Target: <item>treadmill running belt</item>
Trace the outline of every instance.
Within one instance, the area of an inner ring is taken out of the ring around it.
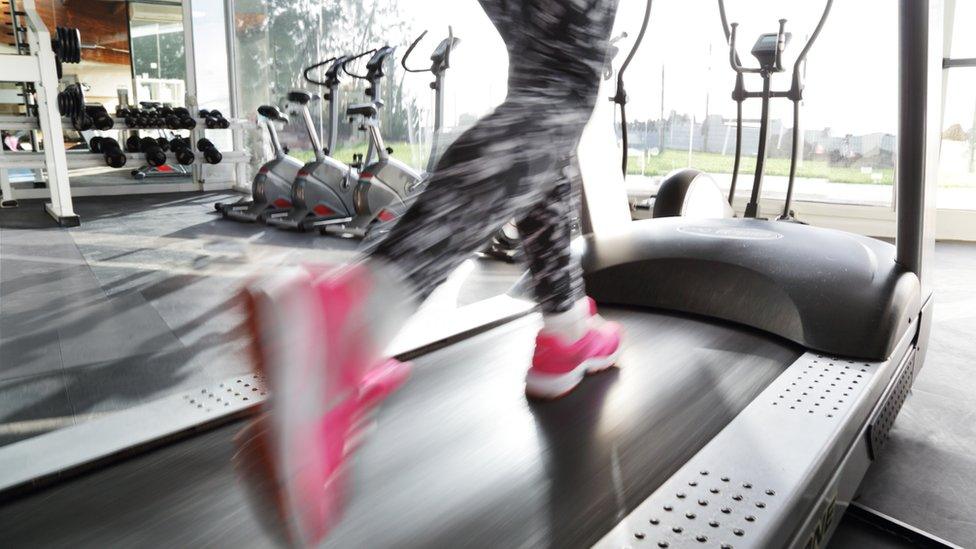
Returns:
[[[328,539],[328,547],[435,547],[463,545],[473,547],[579,547],[594,544],[716,434],[801,353],[791,344],[751,331],[688,317],[608,308],[603,315],[624,323],[627,334],[621,368],[588,378],[576,392],[556,402],[528,402],[520,391],[539,318],[523,319],[418,359],[412,380],[385,404],[364,445],[357,452],[350,480],[354,488],[344,518]],[[271,543],[248,508],[229,462],[236,424],[165,448],[12,503],[0,509],[0,530],[10,546],[69,545],[263,546]]]

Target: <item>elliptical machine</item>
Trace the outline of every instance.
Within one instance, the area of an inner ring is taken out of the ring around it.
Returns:
[[[258,112],[264,119],[274,154],[274,158],[262,165],[252,183],[252,199],[230,203],[215,203],[215,209],[221,212],[224,218],[244,222],[265,221],[267,217],[286,210],[291,207],[291,186],[303,164],[300,161],[288,155],[280,142],[275,126],[275,122],[287,124],[289,119],[274,106],[265,105],[258,107]]]
[[[357,163],[356,167],[361,169],[355,191],[354,203],[356,215],[348,221],[326,224],[320,228],[320,232],[349,238],[362,238],[378,224],[385,225],[393,222],[401,216],[424,187],[426,174],[420,172],[392,156],[392,149],[386,146],[380,129],[379,110],[383,105],[380,80],[384,73],[384,61],[394,52],[394,48],[386,46],[351,58],[343,64],[343,71],[351,76],[369,82],[365,92],[369,102],[349,106],[346,113],[350,118],[361,117],[360,130],[368,133],[369,147],[365,162]],[[432,170],[437,160],[437,136],[442,128],[444,104],[443,89],[452,50],[460,43],[450,30],[448,38],[442,40],[432,54],[430,68],[412,69],[407,66],[407,59],[428,32],[424,31],[410,46],[402,61],[402,65],[407,72],[431,72],[435,79],[429,86],[435,91],[435,111],[434,136],[427,172]],[[367,74],[361,75],[350,72],[347,66],[349,62],[370,53],[374,54],[366,63]],[[375,153],[376,161],[369,162]]]
[[[304,76],[307,81],[325,86],[327,90],[324,99],[328,102],[329,132],[326,148],[322,146],[308,107],[314,97],[307,92],[298,90],[288,93],[288,108],[302,119],[309,137],[316,159],[304,165],[297,173],[290,187],[291,208],[267,216],[267,223],[277,227],[304,232],[326,224],[348,222],[353,218],[355,211],[355,184],[358,178],[357,169],[329,156],[337,141],[338,129],[338,105],[339,71],[344,65],[356,57],[338,56],[305,68]],[[323,66],[327,67],[324,81],[316,81],[309,76],[310,71]]]
[[[760,98],[762,102],[757,157],[751,196],[744,213],[744,217],[758,218],[765,163],[769,117],[769,103],[772,98],[788,98],[793,104],[793,122],[790,167],[787,192],[782,213],[777,219],[782,221],[799,222],[791,208],[795,182],[796,164],[801,138],[799,123],[800,102],[803,98],[804,84],[802,74],[807,55],[820,34],[829,14],[833,0],[827,0],[820,20],[794,62],[790,89],[783,91],[771,91],[771,75],[785,71],[782,61],[782,55],[791,38],[791,34],[785,31],[786,19],[780,19],[778,32],[760,35],[750,52],[760,64],[757,68],[742,67],[736,48],[737,23],[729,24],[725,10],[724,2],[719,1],[719,10],[724,33],[729,46],[729,62],[736,75],[736,81],[732,96],[737,104],[736,141],[735,158],[731,185],[728,200],[731,205],[735,192],[741,155],[743,102],[750,98]],[[744,74],[757,74],[763,79],[762,92],[747,91],[744,82]]]
[[[786,19],[780,19],[778,32],[761,34],[750,51],[760,66],[748,69],[742,65],[736,49],[737,23],[728,23],[724,3],[720,0],[719,9],[723,30],[729,46],[729,62],[737,77],[731,98],[737,103],[735,152],[731,183],[728,195],[720,207],[715,199],[717,188],[710,176],[696,169],[688,168],[671,172],[662,182],[653,206],[653,218],[688,214],[678,213],[697,208],[712,211],[719,207],[730,213],[734,201],[741,158],[743,115],[743,102],[754,97],[762,100],[757,156],[751,195],[744,212],[744,218],[757,218],[759,214],[766,154],[769,120],[769,106],[771,98],[787,98],[793,102],[793,123],[788,186],[783,209],[777,220],[800,223],[791,207],[795,182],[797,156],[803,152],[799,150],[801,138],[799,123],[799,112],[804,90],[802,70],[807,55],[821,32],[832,6],[832,0],[828,0],[818,24],[795,60],[792,70],[792,83],[788,90],[774,92],[771,88],[771,76],[786,70],[783,64],[782,55],[791,39],[791,34],[785,31]],[[758,74],[763,83],[762,91],[748,91],[744,83],[746,74]],[[696,217],[724,217],[709,215],[699,215]]]
[[[407,61],[417,46],[429,32],[425,30],[411,43],[401,61],[401,65],[407,73],[431,73],[435,78],[428,86],[435,92],[434,121],[431,144],[426,171],[426,175],[433,172],[439,159],[440,150],[439,148],[440,134],[443,128],[444,110],[444,97],[443,90],[446,78],[446,72],[450,67],[450,60],[451,54],[460,43],[460,39],[454,36],[452,27],[448,26],[448,37],[441,41],[430,56],[431,66],[417,69],[409,67]]]

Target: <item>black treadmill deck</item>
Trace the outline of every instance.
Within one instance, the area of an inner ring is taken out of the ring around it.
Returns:
[[[547,546],[552,547],[587,546],[599,540],[732,419],[801,353],[798,348],[755,332],[675,315],[607,309],[604,315],[624,323],[627,333],[621,368],[589,378],[572,395],[554,402],[527,402],[521,391],[522,377],[531,355],[536,319],[521,320],[417,360],[414,378],[385,404],[366,443],[358,450],[351,479],[354,488],[343,519],[326,544],[335,547],[426,547],[456,545],[487,547]],[[231,425],[9,504],[0,510],[0,530],[10,545],[134,546],[267,545],[270,541],[250,512],[229,461],[234,449],[231,440],[239,425]]]

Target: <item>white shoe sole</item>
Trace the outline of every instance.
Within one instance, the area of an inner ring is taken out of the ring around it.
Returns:
[[[530,398],[553,399],[565,395],[579,385],[586,376],[603,371],[616,364],[622,349],[618,347],[616,351],[607,357],[597,357],[586,360],[569,372],[562,374],[541,374],[530,370],[526,376],[526,393]]]
[[[321,312],[316,303],[317,297],[311,285],[311,275],[303,269],[295,268],[279,273],[251,290],[259,323],[262,357],[272,392],[273,411],[270,417],[274,433],[270,442],[277,482],[284,491],[283,503],[286,507],[282,513],[290,540],[304,542],[310,539],[306,529],[297,519],[303,506],[292,484],[298,471],[315,466],[320,457],[293,451],[298,442],[308,437],[307,425],[311,418],[320,418],[325,412],[326,381],[321,367],[314,359],[322,354],[315,351],[315,345],[321,345],[322,335],[314,330],[323,325],[317,317]]]

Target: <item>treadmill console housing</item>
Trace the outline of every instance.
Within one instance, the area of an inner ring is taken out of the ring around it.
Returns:
[[[866,360],[886,360],[906,330],[916,328],[920,291],[918,277],[895,262],[895,247],[882,241],[844,232],[798,224],[746,219],[694,219],[677,217],[636,221],[620,231],[597,236],[589,235],[583,241],[583,265],[588,293],[600,303],[641,306],[693,314],[745,325],[779,336],[816,351]]]

